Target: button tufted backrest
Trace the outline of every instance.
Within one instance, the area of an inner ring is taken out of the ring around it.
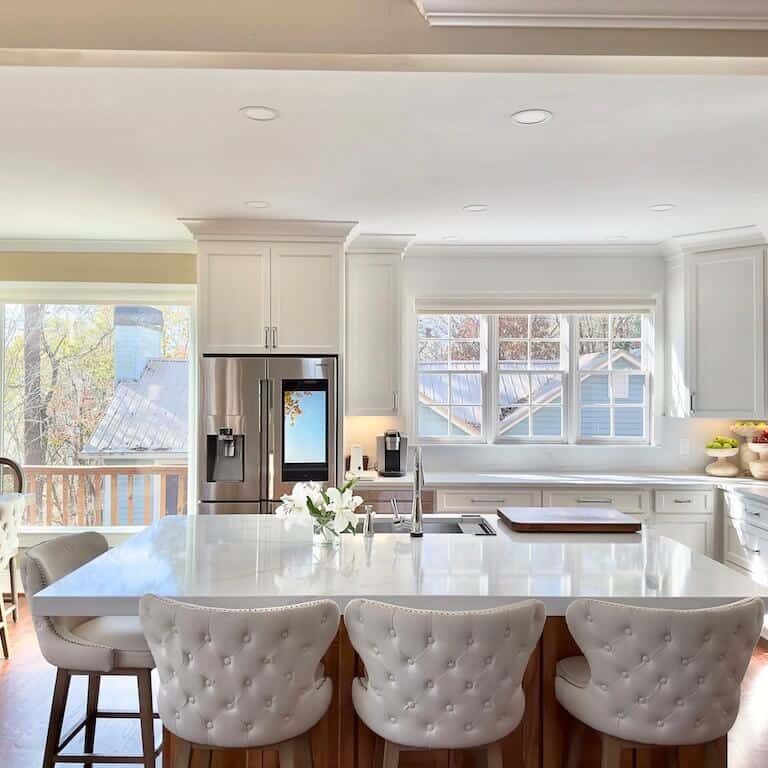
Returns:
[[[254,747],[281,742],[307,731],[325,714],[331,700],[333,682],[325,676],[321,661],[337,633],[340,612],[335,602],[324,600],[277,608],[242,610],[200,607],[147,595],[140,600],[140,616],[145,635],[159,673],[158,709],[165,726],[176,735],[190,742],[220,747]]]
[[[590,668],[591,678],[584,693],[587,724],[606,733],[645,743],[684,745],[715,740],[728,732],[738,714],[741,683],[762,629],[764,610],[761,599],[755,598],[720,607],[692,610],[668,610],[621,605],[586,599],[575,600],[568,608],[566,618],[569,629],[585,656]]]
[[[30,597],[108,550],[108,545],[104,536],[97,532],[90,531],[55,537],[27,550],[22,560],[21,571],[26,595]],[[48,617],[34,616],[34,624],[40,647],[45,659],[55,666],[70,669],[91,669],[95,671],[109,671],[113,665],[114,651],[109,648],[91,645],[87,649],[87,664],[82,664],[82,656],[85,651],[84,643],[71,635],[70,630],[90,617]]]
[[[353,685],[353,698],[357,712],[371,730],[388,740],[413,747],[453,748],[457,749],[488,744],[501,739],[517,727],[522,717],[525,705],[521,682],[531,654],[539,639],[545,622],[545,610],[542,602],[527,601],[490,610],[457,612],[418,610],[366,600],[352,600],[345,611],[345,621],[351,642],[365,664],[366,677],[356,679]]]
[[[0,573],[8,568],[9,560],[18,554],[19,542],[19,530],[24,509],[25,500],[22,494],[2,494],[0,498]]]

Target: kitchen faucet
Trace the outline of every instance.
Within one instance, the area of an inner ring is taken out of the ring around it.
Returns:
[[[414,480],[411,519],[411,528],[410,535],[413,537],[423,537],[423,525],[422,490],[423,483],[421,447],[416,447],[415,451]]]

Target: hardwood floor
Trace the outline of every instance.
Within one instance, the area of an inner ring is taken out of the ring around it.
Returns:
[[[22,617],[18,624],[10,624],[11,660],[0,660],[0,768],[39,768],[41,764],[55,671],[41,656],[27,606],[22,601]],[[768,764],[768,647],[764,645],[754,654],[745,682],[740,714],[729,739],[729,768],[762,768]],[[138,722],[117,721],[100,722],[96,737],[96,750],[135,754],[139,750],[140,738]],[[135,708],[138,704],[134,680],[106,677],[102,684],[102,708]],[[83,678],[73,681],[65,727],[76,721],[85,706],[87,681]],[[72,746],[73,751],[82,747],[78,738]]]

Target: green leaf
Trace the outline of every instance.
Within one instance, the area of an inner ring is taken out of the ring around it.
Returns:
[[[340,490],[342,494],[346,491],[350,489],[354,488],[358,481],[358,478],[352,477],[342,486]]]

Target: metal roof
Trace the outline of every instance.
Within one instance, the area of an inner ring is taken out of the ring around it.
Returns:
[[[117,385],[106,412],[95,429],[82,452],[83,457],[94,457],[99,455],[121,453],[170,452],[175,453],[186,452],[188,444],[188,360],[150,359],[140,377],[137,381],[122,381]]]

